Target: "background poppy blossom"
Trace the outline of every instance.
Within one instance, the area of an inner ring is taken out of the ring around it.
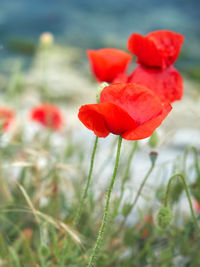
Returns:
[[[95,50],[88,50],[87,53],[88,58],[94,75],[100,83],[101,82],[106,82],[111,83],[119,74],[124,72],[127,68],[132,60],[132,56],[122,50],[111,48],[101,48],[103,49]]]
[[[129,37],[128,44],[128,50],[137,56],[137,63],[152,67],[158,67],[163,69],[173,64],[176,60],[179,54],[182,45],[184,40],[184,36],[180,34],[167,30],[161,30],[155,31],[150,33],[145,36],[138,34],[133,34]]]
[[[14,119],[15,118],[15,114],[13,110],[9,108],[5,107],[0,107],[0,124],[3,131],[7,131],[10,125]]]
[[[137,83],[147,87],[148,88],[155,92],[161,99],[163,101],[173,102],[177,100],[181,100],[183,93],[183,81],[182,77],[178,71],[172,66],[162,71],[162,70],[154,68],[149,68],[139,65],[127,78],[127,82],[132,83]]]
[[[33,108],[31,111],[30,117],[33,121],[37,121],[38,122],[44,126],[52,129],[53,130],[59,130],[63,125],[63,118],[60,110],[59,109],[59,108],[52,104],[48,103],[42,103],[42,104],[38,106]]]
[[[194,202],[195,211],[199,214],[200,214],[200,201],[199,203],[196,199]]]
[[[93,131],[98,137],[105,137],[109,135],[109,133],[120,135],[125,139],[130,140],[139,140],[151,136],[155,129],[160,125],[171,109],[171,105],[167,103],[162,103],[159,97],[153,92],[147,88],[138,84],[124,83],[116,83],[104,88],[100,96],[100,103],[85,105],[80,108],[78,116],[81,122],[89,129]]]

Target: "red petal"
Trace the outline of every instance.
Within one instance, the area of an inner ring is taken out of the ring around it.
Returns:
[[[139,34],[132,34],[128,40],[128,50],[130,51],[138,57],[137,60],[137,62],[148,66],[162,66],[162,57],[155,45],[153,41],[149,40],[141,35]]]
[[[129,82],[132,83],[136,83],[145,86],[153,91],[157,94],[158,94],[162,101],[173,102],[182,98],[183,92],[183,82],[182,78],[180,74],[174,67],[170,67],[162,71],[158,69],[148,68],[142,66],[138,66],[129,77]]]
[[[100,103],[98,104],[93,104],[85,105],[80,108],[78,116],[81,122],[89,129],[93,131],[97,136],[101,137],[105,137],[111,132],[114,134],[121,134],[126,131],[132,129],[136,127],[136,122],[122,109],[114,104],[110,103]]]
[[[176,60],[180,52],[181,47],[183,43],[184,39],[183,35],[171,31],[165,30],[161,30],[159,31],[152,32],[147,35],[143,37],[142,35],[138,34],[132,34],[128,41],[128,49],[134,54],[138,57],[137,62],[148,66],[155,67],[159,67],[163,69],[173,64]]]
[[[132,57],[131,55],[121,50],[112,48],[102,48],[104,49],[94,50],[88,50],[87,53],[90,62],[91,68],[94,74],[99,82],[106,82],[111,83],[119,74],[124,72],[127,68],[131,61]]]
[[[141,124],[151,119],[159,114],[162,110],[162,104],[159,97],[155,93],[143,86],[137,84],[125,83],[117,83],[106,87],[102,91],[100,97],[100,101],[101,103],[105,102],[109,102],[115,104],[120,107],[124,110],[139,124]]]
[[[129,75],[125,74],[126,73],[122,73],[120,74],[114,79],[113,83],[128,83]]]
[[[5,107],[0,107],[0,124],[3,130],[3,131],[7,131],[10,125],[14,119],[15,118],[15,114],[13,110],[9,108]]]
[[[38,122],[44,126],[48,127],[55,130],[59,130],[62,127],[63,123],[63,118],[61,113],[59,109],[55,105],[48,103],[44,103],[32,109],[30,115],[31,119]]]
[[[163,109],[163,110],[160,115],[140,125],[136,128],[132,130],[126,131],[122,136],[124,139],[129,140],[138,140],[146,138],[152,135],[155,130],[162,122],[171,110],[172,108],[170,104],[166,103],[165,102]]]

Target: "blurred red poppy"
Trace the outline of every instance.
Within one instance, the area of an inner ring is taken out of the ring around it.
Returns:
[[[3,131],[7,131],[10,125],[14,119],[15,118],[15,114],[13,110],[9,108],[5,107],[0,107],[0,125]]]
[[[138,34],[133,34],[129,37],[128,44],[128,50],[137,56],[137,63],[152,67],[158,67],[163,69],[173,64],[176,60],[179,54],[182,45],[184,40],[184,36],[180,34],[167,30],[161,30],[155,31],[150,33],[145,36]]]
[[[136,229],[137,231],[141,231],[141,236],[142,238],[146,238],[149,234],[149,233],[153,226],[153,218],[151,214],[150,216],[148,215],[144,217],[144,221],[142,223],[141,221],[136,225]]]
[[[196,199],[194,202],[195,210],[199,215],[200,213],[200,201],[199,203]]]
[[[59,130],[63,125],[63,118],[61,112],[58,107],[55,106],[55,105],[48,103],[42,103],[42,104],[38,106],[33,108],[31,111],[30,116],[33,121],[37,121],[38,122],[44,126],[49,128],[53,130]]]
[[[183,80],[179,72],[172,66],[162,71],[162,70],[154,68],[147,68],[143,66],[139,65],[140,66],[136,67],[132,74],[128,76],[127,81],[127,82],[132,83],[136,83],[145,86],[155,92],[161,99],[163,101],[173,102],[177,100],[181,100],[183,93]]]
[[[88,50],[87,53],[94,76],[96,77],[99,82],[106,82],[111,83],[119,74],[124,72],[128,67],[132,59],[131,55],[121,50],[112,48],[101,48],[103,49],[95,50]]]
[[[161,102],[160,98],[153,92],[145,87],[137,84],[125,83],[116,83],[104,88],[100,96],[100,103],[85,105],[80,108],[78,116],[80,120],[86,127],[94,132],[98,137],[105,137],[109,135],[109,133],[120,135],[125,139],[130,140],[139,140],[151,136],[154,131],[162,122],[172,108],[170,104]]]

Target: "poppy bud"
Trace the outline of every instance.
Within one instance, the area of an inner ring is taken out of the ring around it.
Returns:
[[[164,229],[170,224],[172,217],[171,209],[167,206],[162,206],[164,207],[161,207],[157,215],[157,223],[160,228]]]
[[[41,245],[40,249],[39,249],[41,254],[44,256],[48,256],[49,254],[49,247],[45,245]]]
[[[181,180],[177,179],[176,181],[175,179],[171,185],[169,198],[171,203],[173,203],[177,202],[180,198],[181,195],[184,190],[184,187]]]
[[[150,138],[149,141],[149,145],[151,148],[155,148],[157,146],[159,139],[158,135],[156,131],[154,131],[154,132]]]
[[[125,217],[130,213],[132,206],[133,205],[126,203],[128,204],[124,204],[122,211],[123,216]]]
[[[109,85],[108,83],[104,82],[102,82],[99,87],[97,93],[96,97],[97,101],[97,103],[100,103],[100,95],[102,91],[104,88],[105,87]]]
[[[150,155],[150,159],[153,165],[154,163],[155,165],[156,159],[157,161],[158,153],[156,151],[152,151],[151,153],[150,151],[149,157]]]

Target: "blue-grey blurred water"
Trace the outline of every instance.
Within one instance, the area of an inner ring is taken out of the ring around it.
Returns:
[[[200,58],[200,53],[199,49],[200,43],[200,17],[199,13],[200,7],[200,0],[169,0],[165,1],[155,0],[141,0],[139,1],[131,0],[38,0],[0,0],[0,65],[4,64],[4,60],[20,55],[11,50],[8,45],[9,40],[18,39],[29,40],[37,43],[39,35],[45,31],[49,31],[53,33],[58,43],[80,47],[84,49],[101,47],[106,46],[113,46],[121,48],[125,48],[127,39],[132,32],[138,32],[145,34],[150,31],[158,29],[170,29],[181,33],[185,35],[184,51],[186,52],[188,61],[197,62]]]

